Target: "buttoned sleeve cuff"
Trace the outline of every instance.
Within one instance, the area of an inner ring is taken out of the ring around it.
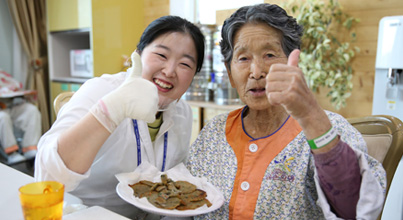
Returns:
[[[357,157],[358,163],[360,167],[360,171],[362,179],[360,187],[360,196],[357,205],[356,210],[356,219],[376,219],[380,213],[382,209],[384,198],[384,191],[379,182],[379,181],[373,173],[370,168],[369,163],[364,153],[356,149],[352,148]],[[324,193],[324,192],[320,186],[320,181],[318,176],[318,172],[315,167],[314,179],[318,195],[317,204],[321,207],[326,219],[342,219],[337,217],[335,213],[333,213]],[[331,159],[329,158],[321,158],[324,159]]]

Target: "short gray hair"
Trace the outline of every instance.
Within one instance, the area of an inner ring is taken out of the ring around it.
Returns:
[[[299,49],[300,47],[303,28],[301,25],[297,24],[296,19],[288,15],[285,10],[277,5],[265,3],[254,5],[241,7],[228,18],[224,22],[221,33],[222,39],[220,43],[221,50],[222,56],[223,54],[225,64],[229,67],[232,59],[234,46],[233,43],[234,37],[237,31],[243,26],[248,23],[264,23],[278,30],[282,33],[282,41],[281,39],[282,48],[287,57],[295,49]]]

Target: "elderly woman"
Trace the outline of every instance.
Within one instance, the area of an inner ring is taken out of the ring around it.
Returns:
[[[365,142],[360,134],[342,116],[323,110],[319,105],[305,82],[303,74],[298,64],[302,27],[279,6],[267,4],[261,4],[241,8],[225,21],[222,30],[221,50],[230,80],[232,86],[237,89],[239,96],[246,106],[226,114],[218,115],[205,126],[191,148],[187,164],[193,175],[205,177],[223,192],[225,203],[220,209],[205,215],[197,216],[196,219],[367,219],[376,219],[382,208],[385,189],[385,173],[380,163],[368,155]]]

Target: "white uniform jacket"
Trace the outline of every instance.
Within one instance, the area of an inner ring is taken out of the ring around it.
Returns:
[[[122,84],[126,77],[126,71],[112,75],[106,74],[102,76],[88,80],[73,96],[70,101],[63,106],[58,114],[57,119],[48,132],[41,137],[38,146],[38,153],[36,159],[35,180],[56,180],[65,184],[66,190],[82,199],[85,205],[91,206],[96,205],[104,207],[129,217],[135,208],[121,199],[116,192],[117,181],[115,174],[126,172],[131,172],[137,167],[138,161],[137,143],[132,119],[127,118],[122,122],[106,141],[99,151],[89,171],[82,175],[74,172],[67,168],[57,152],[59,135],[70,127],[85,115],[94,104],[102,97]],[[167,144],[167,150],[165,171],[186,160],[190,141],[192,122],[192,114],[190,106],[184,100],[180,100],[163,113],[163,122],[154,142],[151,141],[147,123],[143,121],[137,120],[141,146],[141,161],[147,161],[161,170],[164,153],[164,133],[168,131]]]

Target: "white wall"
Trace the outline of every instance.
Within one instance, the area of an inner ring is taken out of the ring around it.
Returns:
[[[192,22],[196,23],[200,22],[202,24],[216,24],[216,11],[219,10],[231,9],[238,8],[243,6],[256,4],[265,2],[263,0],[170,0],[170,15],[177,15],[185,18]]]
[[[11,74],[13,73],[13,28],[12,19],[9,12],[7,2],[7,0],[0,0],[0,69],[1,69]]]
[[[197,0],[171,0],[169,1],[170,5],[170,15],[176,15],[186,19],[191,22],[195,22],[196,19],[197,21],[196,14],[197,14],[195,6]]]
[[[198,0],[198,18],[201,24],[216,24],[216,11],[219,10],[232,9],[239,8],[243,6],[251,5],[255,4],[262,3],[265,1],[263,0]]]
[[[0,0],[0,69],[1,69],[11,74],[13,78],[22,83],[25,88],[27,86],[26,81],[28,69],[27,63],[27,56],[23,50],[11,17],[8,6],[7,0]]]

